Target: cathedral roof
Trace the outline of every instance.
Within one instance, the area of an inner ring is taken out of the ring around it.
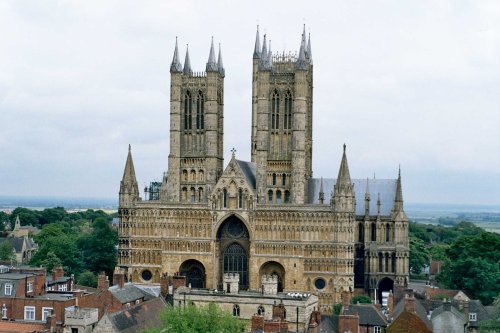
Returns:
[[[256,164],[251,162],[236,160],[236,161],[240,167],[245,176],[247,180],[249,185],[251,185],[254,190],[256,187]]]
[[[381,215],[387,216],[390,215],[393,208],[396,194],[397,183],[397,179],[368,179],[369,189],[371,198],[377,198],[377,195],[380,194],[381,206]],[[352,183],[354,184],[354,188],[356,203],[356,215],[364,215],[365,199],[365,195],[367,184],[367,179],[351,179]],[[321,178],[313,178],[309,180],[309,204],[319,204],[319,195],[321,184]],[[323,178],[323,190],[327,197],[328,193],[332,193],[334,186],[338,179],[328,178]],[[377,211],[377,204],[376,200],[370,200],[370,215],[376,215]]]

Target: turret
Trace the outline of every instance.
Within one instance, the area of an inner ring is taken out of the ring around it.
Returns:
[[[334,211],[338,212],[342,212],[355,213],[355,200],[353,184],[351,180],[349,171],[348,166],[346,154],[346,146],[344,143],[343,150],[343,154],[339,171],[336,184],[334,187],[333,200],[333,207]]]
[[[219,42],[218,64],[217,62],[217,64],[219,73],[223,78],[225,76],[225,72],[222,59],[221,46]]]
[[[365,218],[366,220],[369,216],[370,197],[369,186],[369,182],[368,177],[366,181],[365,198]]]
[[[189,53],[188,45],[187,44],[185,59],[183,71],[184,75],[192,76],[192,71],[190,62]]]
[[[207,61],[206,68],[206,72],[214,72],[218,71],[218,66],[216,61],[215,56],[213,41],[213,36],[212,38],[211,45],[210,49],[208,63]]]
[[[129,148],[125,167],[121,183],[120,182],[119,201],[119,207],[129,207],[133,205],[136,200],[139,200],[139,191],[135,173],[135,171],[131,151],[131,147],[129,144]]]
[[[176,39],[174,54],[170,69],[170,73],[182,73],[183,68],[179,60],[178,49],[178,47],[177,36]]]

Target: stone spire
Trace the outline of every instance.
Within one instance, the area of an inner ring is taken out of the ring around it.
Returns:
[[[119,197],[119,203],[120,207],[126,206],[130,206],[135,200],[139,198],[139,191],[135,173],[135,171],[131,151],[131,146],[129,145],[128,153],[123,175],[120,186]]]
[[[403,211],[403,199],[401,181],[401,169],[399,166],[398,172],[398,176],[396,184],[396,192],[394,206],[394,210],[397,211]]]
[[[208,62],[207,62],[206,66],[206,70],[207,72],[214,71],[218,71],[218,67],[216,62],[214,49],[213,40],[213,36],[212,38],[211,45]]]
[[[267,41],[266,39],[267,37],[265,33],[263,39],[263,44],[261,53],[260,62],[260,69],[263,70],[270,70],[269,65],[268,56],[269,56],[267,48]]]
[[[260,59],[261,55],[260,41],[259,30],[259,25],[257,25],[257,28],[256,37],[254,51],[253,55],[253,59]]]
[[[175,47],[173,59],[171,64],[170,71],[172,73],[182,73],[182,66],[179,60],[178,49],[177,36],[176,38]]]
[[[221,46],[219,42],[218,62],[217,65],[218,66],[218,70],[222,77],[226,76],[225,75],[225,72],[222,59]]]
[[[296,68],[301,69],[307,69],[306,55],[305,28],[305,24],[301,39],[301,43],[299,52],[299,56],[296,63]]]
[[[370,196],[369,187],[369,180],[368,177],[366,181],[365,198],[365,216],[368,217],[369,215]]]
[[[188,46],[187,44],[185,60],[184,64],[183,73],[186,75],[192,75],[192,71],[190,62]]]
[[[307,54],[306,52],[307,57],[312,65],[312,58],[311,41],[311,37],[309,32],[309,34],[307,46]]]
[[[344,143],[343,148],[343,154],[339,171],[336,183],[332,200],[333,202],[334,210],[338,212],[347,212],[354,213],[355,209],[355,201],[353,184],[350,177],[347,160],[346,153],[346,146]]]
[[[320,183],[319,198],[319,202],[320,204],[324,204],[324,196],[323,181],[323,177],[321,177]]]

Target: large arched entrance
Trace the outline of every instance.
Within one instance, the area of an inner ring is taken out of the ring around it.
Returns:
[[[393,290],[394,286],[394,282],[391,278],[385,277],[382,279],[381,279],[378,285],[377,297],[377,301],[380,303],[382,303],[382,292],[387,292]]]
[[[217,240],[219,251],[219,266],[220,268],[219,285],[222,285],[222,281],[224,273],[238,273],[240,278],[239,283],[239,289],[248,289],[249,285],[249,274],[248,270],[249,254],[249,233],[244,223],[237,217],[233,215],[226,219],[221,225],[217,233]]]
[[[189,286],[190,284],[192,288],[205,288],[205,269],[202,263],[194,259],[190,259],[182,263],[179,269],[180,276],[186,276],[186,281]]]
[[[268,275],[276,275],[278,278],[278,292],[282,292],[285,286],[284,284],[285,282],[285,270],[283,266],[279,263],[275,261],[271,261],[264,263],[260,268],[259,273],[259,277],[263,277],[261,276],[265,274]]]

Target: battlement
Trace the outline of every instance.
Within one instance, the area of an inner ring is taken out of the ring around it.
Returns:
[[[224,273],[224,277],[223,279],[224,283],[234,282],[235,281],[239,283],[239,273]]]
[[[240,278],[238,273],[224,273],[223,280],[223,288],[224,292],[233,294],[237,294],[239,291],[239,282]]]
[[[261,290],[264,295],[276,295],[278,291],[278,276],[276,275],[269,275],[265,274],[261,276]]]
[[[263,276],[262,274],[261,281],[263,283],[278,283],[278,276],[276,275],[272,275],[264,274]]]

